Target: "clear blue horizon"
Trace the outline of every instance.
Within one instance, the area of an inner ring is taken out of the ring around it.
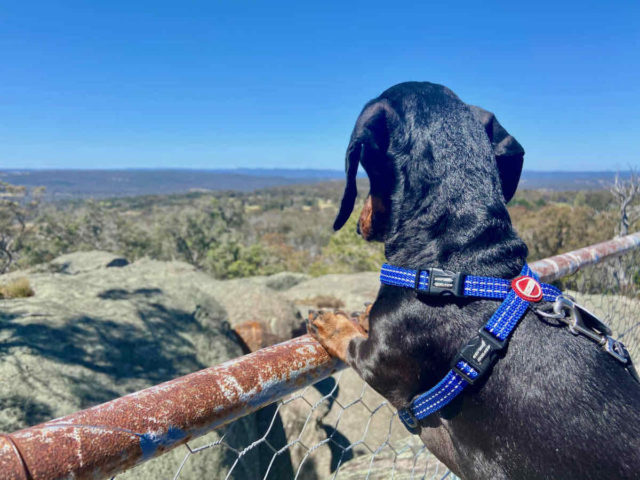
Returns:
[[[491,110],[525,148],[525,170],[622,170],[640,166],[639,120],[637,113],[640,106],[640,4],[636,2],[542,2],[519,5],[497,2],[466,2],[452,6],[439,3],[328,2],[309,4],[289,2],[254,4],[247,2],[114,2],[105,3],[72,1],[56,2],[9,2],[0,6],[0,169],[57,168],[188,168],[192,169],[269,168],[340,169],[353,124],[364,103],[392,85],[406,80],[425,80],[447,85],[464,101]]]

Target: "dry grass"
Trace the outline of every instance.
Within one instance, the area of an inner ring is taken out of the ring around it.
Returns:
[[[31,287],[29,281],[26,277],[21,277],[0,286],[0,299],[4,299],[23,298],[33,296],[35,293]]]
[[[317,296],[308,298],[297,301],[299,303],[305,305],[309,305],[313,306],[317,308],[330,308],[335,309],[344,307],[344,303],[339,299],[335,297],[328,295],[319,295]]]

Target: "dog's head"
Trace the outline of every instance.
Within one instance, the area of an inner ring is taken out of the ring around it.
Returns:
[[[453,92],[442,86],[429,83],[409,82],[394,86],[365,106],[355,125],[346,154],[346,185],[340,209],[334,223],[334,230],[340,229],[351,215],[357,194],[356,177],[358,166],[362,165],[370,180],[370,190],[358,223],[358,231],[367,240],[384,240],[389,232],[399,227],[399,217],[406,217],[425,208],[434,207],[436,202],[429,197],[440,195],[440,201],[450,201],[457,196],[474,195],[496,197],[499,202],[507,203],[514,194],[521,174],[524,151],[518,142],[502,127],[493,114],[480,108],[466,105]]]

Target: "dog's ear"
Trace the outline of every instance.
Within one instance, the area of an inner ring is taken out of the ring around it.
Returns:
[[[515,138],[510,135],[498,121],[494,114],[481,108],[474,106],[470,106],[473,113],[483,125],[491,143],[500,177],[503,194],[505,202],[509,202],[515,193],[520,177],[522,171],[524,155],[524,149]]]
[[[380,190],[380,181],[381,171],[385,169],[384,162],[389,144],[389,133],[387,124],[390,108],[386,101],[378,101],[365,107],[357,121],[346,154],[346,184],[340,208],[333,226],[334,230],[339,230],[347,221],[353,210],[357,193],[356,177],[359,164],[363,166],[367,172],[373,194]]]
[[[340,209],[334,222],[333,228],[337,231],[345,224],[352,212],[354,207],[357,194],[357,190],[356,177],[359,164],[364,153],[364,144],[360,143],[355,143],[352,141],[347,149],[345,170],[346,172],[346,184],[341,203]]]

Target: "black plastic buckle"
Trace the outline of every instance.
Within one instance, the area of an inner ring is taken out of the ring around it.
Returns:
[[[423,290],[419,289],[420,277],[421,273],[425,270],[418,270],[416,273],[414,288],[417,293],[421,294],[439,296],[437,295],[463,297],[464,295],[464,282],[466,275],[460,272],[453,272],[436,268],[425,269],[429,276],[427,290]]]
[[[411,410],[411,406],[406,408],[398,411],[398,416],[401,421],[405,427],[409,432],[413,434],[417,434],[419,430],[419,424],[417,419],[414,415]],[[414,397],[410,405],[414,403],[415,399]]]
[[[451,368],[456,373],[462,377],[470,384],[474,384],[484,377],[491,369],[498,360],[506,346],[508,339],[500,340],[494,336],[482,327],[476,336],[471,339],[459,352],[452,363]],[[456,366],[460,361],[464,361],[479,374],[473,379],[466,373]]]

